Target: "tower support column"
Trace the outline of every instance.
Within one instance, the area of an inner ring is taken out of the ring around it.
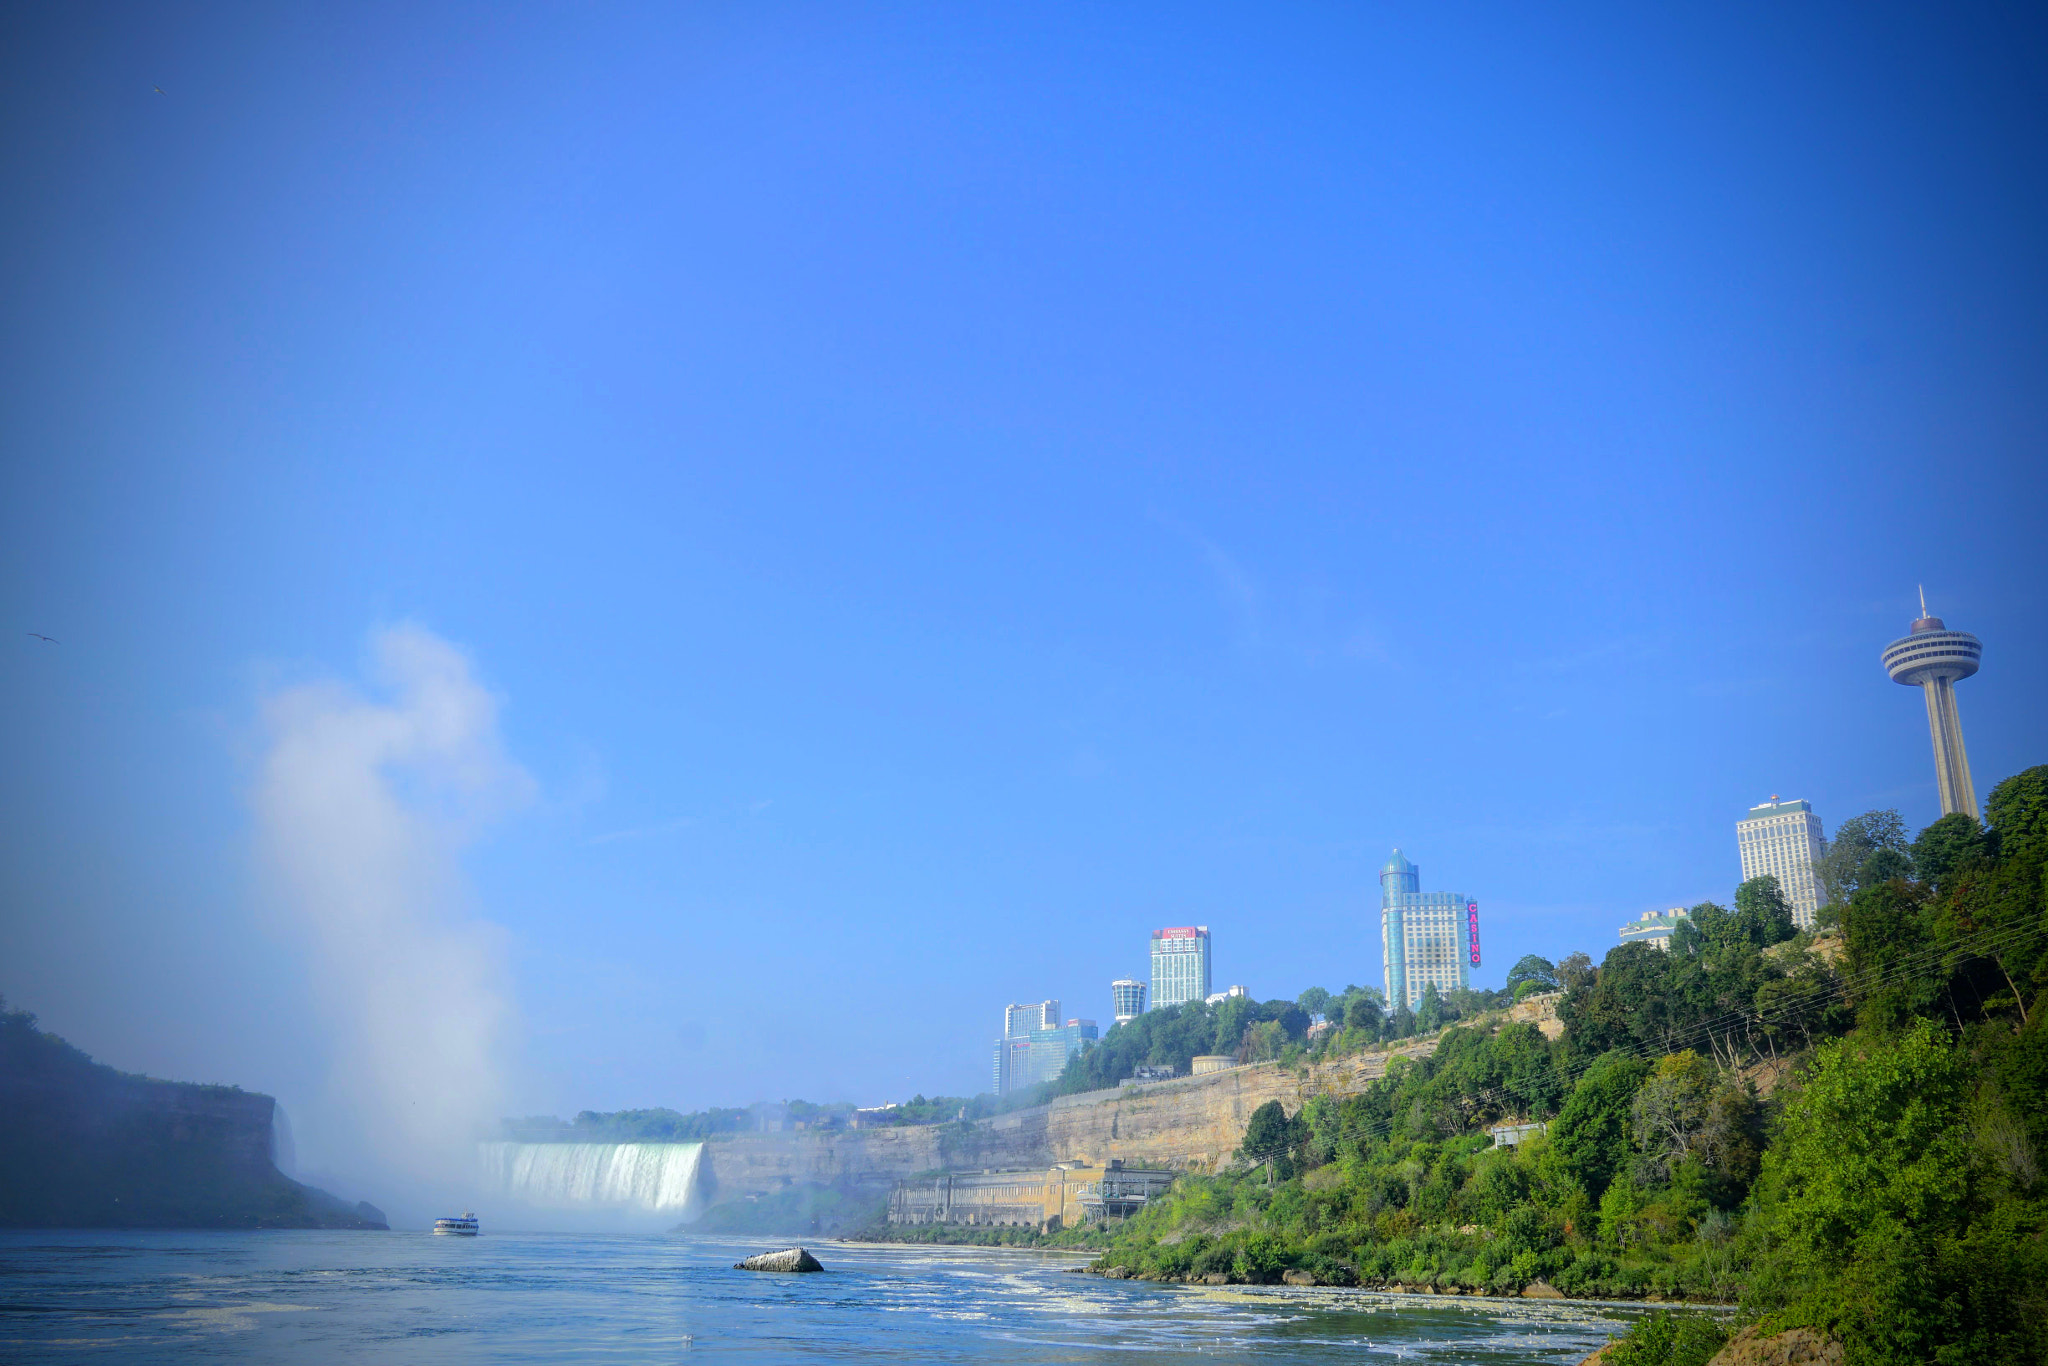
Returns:
[[[1939,797],[1943,815],[1961,812],[1975,819],[1979,814],[1962,734],[1952,680],[1946,676],[1926,679],[1923,684],[1936,763]]]

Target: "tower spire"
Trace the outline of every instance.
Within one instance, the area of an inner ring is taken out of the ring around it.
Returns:
[[[1924,585],[1919,585],[1919,597],[1921,610],[1920,615],[1922,619],[1928,618],[1929,614],[1925,600]]]

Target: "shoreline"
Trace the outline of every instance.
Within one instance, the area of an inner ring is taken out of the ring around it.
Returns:
[[[1232,1282],[1220,1284],[1185,1278],[1163,1279],[1134,1276],[1112,1277],[1085,1266],[1073,1269],[1078,1274],[1089,1274],[1108,1281],[1125,1281],[1174,1289],[1271,1295],[1308,1294],[1327,1296],[1363,1295],[1436,1304],[1468,1303],[1523,1307],[1546,1305],[1570,1305],[1637,1310],[1682,1309],[1724,1314],[1739,1311],[1739,1302],[1690,1299],[1623,1299],[1579,1297],[1560,1293],[1538,1296],[1487,1294],[1391,1288],[1387,1286]],[[1029,1252],[1099,1260],[1101,1254],[1088,1250],[1001,1244],[912,1242],[851,1237],[831,1238],[831,1244],[880,1248],[924,1249],[935,1248],[981,1252]]]

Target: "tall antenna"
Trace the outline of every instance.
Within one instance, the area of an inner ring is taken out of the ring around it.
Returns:
[[[1924,620],[1929,614],[1925,602],[1924,585],[1919,585],[1919,594],[1921,610],[1921,616]]]

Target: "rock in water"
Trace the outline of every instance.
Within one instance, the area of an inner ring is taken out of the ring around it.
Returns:
[[[825,1269],[804,1247],[795,1247],[781,1251],[753,1256],[734,1264],[734,1269],[775,1272],[819,1272]]]

